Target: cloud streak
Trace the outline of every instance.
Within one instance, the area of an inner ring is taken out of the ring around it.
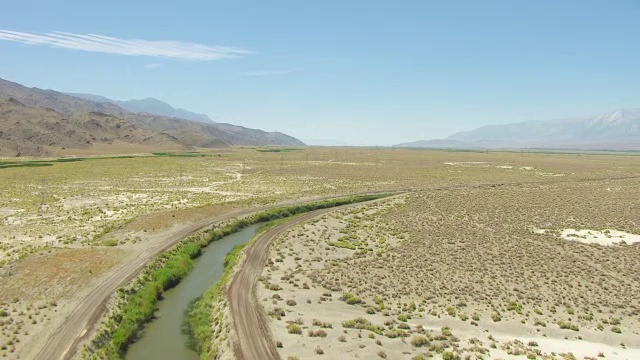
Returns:
[[[162,65],[158,63],[152,63],[145,65],[144,68],[147,69],[153,69],[161,67]]]
[[[292,73],[292,70],[260,70],[258,71],[249,71],[242,73],[244,76],[257,77],[269,76],[286,75]]]
[[[16,42],[31,45],[47,46],[51,47],[122,55],[133,56],[145,56],[163,58],[168,58],[197,61],[207,61],[236,58],[248,55],[253,52],[233,47],[214,46],[178,41],[155,41],[136,39],[121,39],[108,36],[93,34],[77,34],[65,32],[57,32],[40,34],[20,32],[0,29],[0,40]]]

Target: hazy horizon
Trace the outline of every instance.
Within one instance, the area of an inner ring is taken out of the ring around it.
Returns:
[[[321,3],[251,2],[176,7],[164,1],[128,3],[116,0],[100,10],[100,16],[77,0],[62,4],[34,1],[6,4],[0,17],[0,77],[31,87],[100,95],[116,100],[156,98],[179,108],[207,115],[215,121],[285,133],[301,139],[324,139],[356,145],[387,145],[446,136],[486,125],[607,113],[620,108],[638,108],[640,70],[635,62],[640,56],[640,30],[636,24],[640,9],[638,1],[608,3],[575,1],[523,3],[503,1],[476,2],[466,1],[444,4],[409,1],[398,4],[362,4],[330,1]]]

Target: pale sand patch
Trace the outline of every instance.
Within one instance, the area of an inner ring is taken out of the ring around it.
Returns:
[[[531,231],[535,234],[546,234],[550,231],[547,229],[542,229],[535,227],[531,227]]]
[[[345,162],[333,162],[336,164],[354,166],[376,166],[381,164],[362,162],[363,163]]]
[[[4,217],[8,217],[17,213],[23,212],[26,210],[22,209],[15,209],[3,207],[1,208],[0,209],[0,218]]]
[[[444,162],[445,165],[458,166],[484,166],[488,163],[486,162]]]
[[[579,230],[573,229],[565,229],[561,231],[560,236],[562,239],[590,244],[597,244],[605,246],[618,245],[624,243],[629,244],[640,243],[640,235],[633,234],[622,231],[609,229],[601,231],[586,229]]]

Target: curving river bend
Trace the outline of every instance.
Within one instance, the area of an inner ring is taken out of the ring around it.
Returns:
[[[237,245],[246,243],[251,239],[262,224],[256,224],[213,242],[203,249],[201,256],[194,260],[194,269],[175,287],[165,292],[162,299],[158,304],[156,319],[145,325],[141,338],[129,347],[126,356],[126,360],[146,360],[150,359],[159,360],[199,360],[199,355],[187,346],[188,336],[181,332],[185,311],[191,302],[200,296],[218,280],[224,271],[224,259],[227,253]]]

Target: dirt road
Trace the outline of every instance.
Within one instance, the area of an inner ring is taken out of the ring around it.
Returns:
[[[270,229],[256,239],[246,250],[245,257],[239,269],[234,275],[228,289],[228,295],[232,320],[237,336],[237,342],[234,349],[236,360],[276,360],[280,358],[270,332],[267,320],[256,300],[255,291],[257,279],[269,257],[269,247],[272,241],[292,227],[316,217],[337,210],[361,205],[364,203],[356,203],[337,207],[313,211]]]
[[[36,360],[64,360],[71,359],[77,350],[78,345],[92,333],[96,324],[107,310],[106,305],[111,295],[128,283],[143,270],[145,266],[159,254],[167,250],[192,234],[213,224],[227,220],[278,207],[296,204],[344,197],[349,195],[319,197],[292,201],[272,205],[238,210],[210,219],[198,222],[185,227],[168,238],[161,243],[146,249],[140,253],[131,261],[116,270],[88,294],[71,313],[58,329],[56,329],[35,357]]]

